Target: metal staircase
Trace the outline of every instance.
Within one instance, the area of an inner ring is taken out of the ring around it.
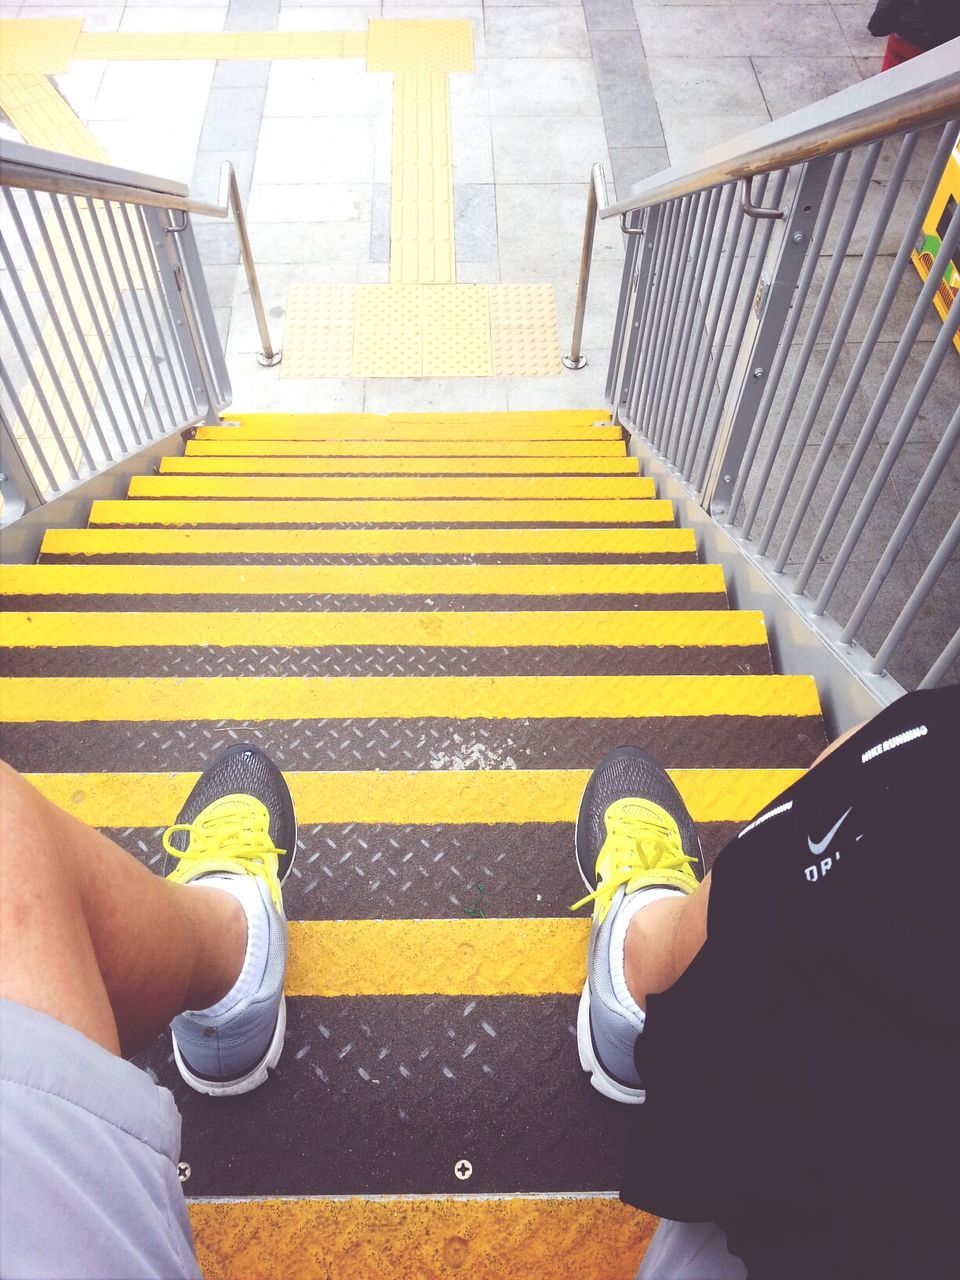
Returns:
[[[623,1110],[594,1094],[577,1064],[574,1027],[588,921],[567,909],[580,894],[570,828],[586,773],[608,748],[639,741],[671,767],[713,857],[731,833],[804,769],[826,741],[813,679],[773,675],[762,615],[729,610],[722,569],[699,562],[691,531],[679,528],[603,410],[535,414],[350,416],[240,414],[236,425],[206,426],[154,474],[132,477],[127,500],[94,501],[87,528],[49,530],[36,565],[5,566],[3,753],[49,795],[153,866],[159,864],[159,829],[173,819],[195,773],[233,740],[254,740],[288,772],[298,810],[302,842],[286,899],[292,925],[287,1044],[279,1068],[260,1092],[215,1103],[181,1084],[167,1037],[142,1062],[175,1093],[184,1116],[182,1154],[201,1264],[207,1276],[487,1275],[631,1276],[652,1224],[615,1201],[625,1130]]]

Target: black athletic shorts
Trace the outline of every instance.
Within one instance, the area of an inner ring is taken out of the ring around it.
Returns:
[[[648,1101],[634,1109],[622,1198],[630,1204],[681,1221],[715,1221],[727,1232],[731,1250],[744,1259],[752,1280],[764,1277],[926,1280],[957,1274],[960,1185],[960,687],[905,695],[777,799],[721,852],[713,871],[706,944],[681,978],[663,995],[651,997],[635,1056]]]

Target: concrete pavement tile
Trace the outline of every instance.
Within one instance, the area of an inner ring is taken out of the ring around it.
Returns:
[[[744,116],[738,115],[715,115],[707,116],[687,115],[681,110],[661,106],[661,120],[666,146],[673,166],[717,145],[731,141],[768,123],[767,113]]]
[[[319,117],[314,119],[303,118],[263,119],[253,184],[292,182],[316,183],[333,182],[371,182],[374,177],[374,153],[375,131],[373,121],[368,119]]]
[[[119,28],[122,32],[173,32],[202,31],[211,32],[222,31],[227,12],[226,6],[217,7],[202,5],[186,7],[138,7],[127,3]]]
[[[501,284],[501,276],[498,259],[489,262],[471,263],[458,261],[456,265],[457,282],[463,284]]]
[[[366,32],[368,20],[381,17],[380,5],[370,5],[369,0],[350,5],[340,0],[339,4],[319,7],[282,8],[276,29],[283,31],[345,31]]]
[[[637,26],[632,0],[583,0],[583,4],[588,30],[592,31],[605,30],[634,30]]]
[[[598,83],[602,87],[606,83],[620,83],[646,76],[646,61],[645,44],[639,32],[600,32],[590,32],[590,46]]]
[[[234,31],[275,31],[280,9],[280,0],[229,0],[228,12],[224,24],[224,29]]]
[[[656,147],[665,145],[656,97],[651,86],[642,79],[631,82],[618,82],[602,83],[599,89],[608,144],[612,147]]]
[[[356,278],[358,264],[367,258],[370,235],[370,223],[355,221],[325,224],[288,222],[260,223],[249,222],[249,233],[257,248],[257,260],[264,263],[295,264],[314,262],[325,264],[328,279],[333,282],[350,281]]]
[[[498,262],[498,255],[495,194],[493,184],[454,184],[454,217],[456,258],[473,263]]]
[[[797,56],[801,55],[829,57],[847,53],[847,43],[833,10],[829,4],[795,4],[788,9],[767,4],[737,4],[733,9],[743,40],[742,52],[752,55],[757,54]]]
[[[379,115],[383,106],[382,91],[385,82],[393,79],[381,73],[368,73],[359,61],[296,60],[273,62],[270,74],[263,113],[267,118],[307,117],[363,117]]]
[[[497,117],[542,116],[555,114],[561,118],[602,114],[592,60],[585,58],[508,58],[504,59],[488,59],[486,66],[490,112]]]
[[[201,262],[204,267],[235,263],[240,259],[235,227],[218,222],[199,221],[195,228],[195,236]],[[254,242],[254,251],[256,257],[257,246]]]
[[[584,349],[588,364],[579,371],[565,371],[555,376],[518,378],[510,380],[507,393],[508,409],[516,411],[544,409],[582,408],[586,406],[602,407],[606,403],[604,394],[609,350]],[[566,344],[561,340],[561,350]]]
[[[498,231],[502,279],[513,282],[560,282],[576,278],[586,208],[587,182],[585,173],[582,181],[571,184],[531,184],[499,185],[496,192]],[[594,248],[594,262],[611,261],[622,263],[624,254],[622,237],[618,228],[608,220],[598,224]]]
[[[494,163],[490,121],[483,117],[453,117],[451,119],[451,137],[453,168],[453,179],[455,183],[492,183],[494,179]]]
[[[883,56],[879,54],[874,56],[864,57],[860,56],[855,59],[861,78],[865,79],[880,73],[882,68]]]
[[[599,118],[576,118],[565,121],[562,132],[562,147],[557,147],[558,127],[555,118],[527,118],[521,130],[510,120],[494,119],[492,123],[493,135],[494,167],[498,183],[560,183],[587,180],[594,162],[609,163],[603,126]]]
[[[213,88],[257,86],[265,88],[268,82],[270,71],[273,64],[269,61],[243,60],[220,60],[216,64],[213,80]]]
[[[875,0],[860,0],[856,3],[839,3],[834,0],[832,7],[850,53],[862,57],[878,56],[882,58],[887,38],[874,37],[869,31],[867,24],[876,6]]]
[[[450,99],[450,107],[452,115],[465,117],[486,116],[490,114],[490,98],[488,84],[488,62],[480,62],[472,73],[452,73],[448,76]]]
[[[679,56],[702,57],[741,57],[748,53],[733,6],[700,6],[684,4],[665,8],[641,7],[636,10],[639,27],[647,57],[674,57]]]
[[[633,185],[657,173],[670,167],[668,152],[664,146],[638,147],[610,148],[613,181],[618,200],[625,198]]]
[[[751,60],[745,57],[704,58],[700,57],[656,57],[648,58],[649,74],[657,100],[679,107],[682,103],[692,114],[760,115],[767,111],[767,107]]]
[[[254,190],[248,203],[247,214],[249,220],[269,222],[370,222],[373,184],[259,184]]]
[[[176,73],[177,93],[175,99],[170,95],[171,73],[170,64],[133,61],[106,64],[98,93],[88,117],[88,122],[103,120],[131,123],[141,116],[165,122],[165,128],[177,129],[182,121],[196,126],[198,136],[201,127],[216,64],[208,61],[179,65]]]
[[[52,3],[48,0],[38,0],[35,4],[3,4],[0,9],[4,18],[19,16],[33,19],[50,18],[69,19],[82,18],[85,32],[113,32],[118,31],[125,7],[114,0],[107,0],[94,8],[90,3],[78,5],[69,1],[62,4]]]
[[[232,404],[236,411],[283,412],[339,412],[356,413],[363,411],[363,384],[361,380],[319,379],[313,380],[280,378],[282,365],[269,369],[261,368],[251,353],[234,354],[228,361],[233,391]]]
[[[853,57],[773,57],[755,56],[752,61],[768,108],[773,119],[787,114],[858,82],[862,77]]]
[[[391,233],[391,184],[378,182],[372,185],[371,230],[369,259],[371,263],[388,264],[390,257]]]
[[[487,56],[492,58],[565,57],[588,57],[591,51],[583,12],[579,8],[565,7],[539,8],[492,8],[486,15]]]
[[[231,308],[233,304],[237,274],[240,268],[238,263],[230,264],[209,265],[204,267],[204,275],[213,308]]]
[[[258,86],[233,88],[221,88],[211,91],[200,136],[200,148],[204,150],[227,151],[234,149],[247,149],[255,146],[259,133],[265,95],[265,88]]]
[[[507,409],[509,380],[490,377],[477,378],[459,378],[367,379],[361,384],[364,388],[363,412],[384,414],[397,411],[399,407],[408,412],[452,412],[501,411]]]

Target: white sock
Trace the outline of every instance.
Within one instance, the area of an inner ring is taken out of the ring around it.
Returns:
[[[255,993],[263,980],[269,944],[269,926],[268,909],[261,894],[259,878],[248,875],[214,874],[189,882],[207,888],[215,888],[233,896],[243,907],[247,925],[247,944],[243,964],[236,982],[216,1004],[197,1012],[208,1018],[215,1018],[229,1013],[240,1003]]]
[[[645,1013],[636,1002],[630,992],[625,978],[624,963],[625,938],[629,925],[637,911],[667,897],[685,896],[681,891],[668,888],[649,888],[625,895],[618,906],[611,927],[609,956],[613,990],[618,1000],[639,1022],[641,1031],[645,1020]]]

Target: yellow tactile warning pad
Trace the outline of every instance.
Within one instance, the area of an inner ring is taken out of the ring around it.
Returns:
[[[454,72],[474,72],[472,22],[468,19],[439,20],[423,19],[370,19],[368,26],[367,51],[367,70],[374,72],[419,72],[443,74]]]
[[[281,378],[532,376],[557,374],[561,370],[553,287],[549,285],[294,285],[289,292]]]
[[[112,61],[135,60],[152,61],[175,60],[264,60],[362,58],[366,51],[367,33],[345,31],[297,32],[280,32],[82,33],[76,43],[74,57],[78,59]]]
[[[107,154],[48,78],[40,72],[7,70],[4,65],[0,71],[0,106],[27,144],[88,159],[107,162]]]
[[[59,74],[67,71],[81,34],[83,24],[81,19],[26,19],[0,19],[0,70],[44,74]]]
[[[614,1196],[526,1196],[496,1197],[459,1195],[455,1197],[298,1198],[235,1202],[191,1200],[189,1206],[200,1265],[207,1280],[256,1275],[262,1280],[288,1280],[292,1277],[333,1276],[349,1278],[397,1276],[443,1278],[461,1275],[484,1280],[494,1277],[528,1280],[567,1274],[582,1280],[627,1280],[635,1275],[657,1220],[622,1203]]]

